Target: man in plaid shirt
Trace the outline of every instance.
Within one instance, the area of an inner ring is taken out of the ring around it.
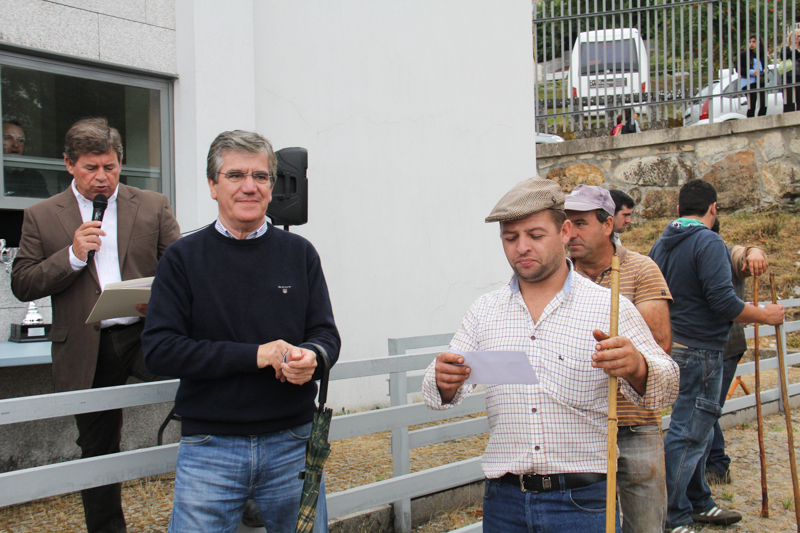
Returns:
[[[619,336],[608,339],[610,316],[610,291],[575,273],[564,252],[572,230],[564,212],[564,196],[558,184],[537,177],[518,184],[502,198],[485,221],[500,221],[503,248],[514,273],[509,285],[483,296],[469,309],[447,352],[438,355],[425,374],[423,395],[430,409],[447,409],[456,405],[475,388],[464,383],[471,373],[462,356],[452,351],[525,351],[540,383],[533,385],[487,385],[486,399],[491,435],[482,463],[486,479],[484,498],[484,531],[508,533],[536,531],[571,533],[603,532],[605,521],[608,375],[618,376],[622,394],[637,406],[654,410],[670,404],[678,392],[678,368],[655,341],[643,319],[630,301],[620,298]]]

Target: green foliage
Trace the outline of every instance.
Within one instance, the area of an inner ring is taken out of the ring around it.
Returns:
[[[783,505],[784,509],[788,510],[794,506],[794,502],[793,497],[789,496],[780,500],[780,503]]]

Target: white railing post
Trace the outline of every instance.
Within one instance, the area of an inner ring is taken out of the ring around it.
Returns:
[[[391,449],[393,468],[393,477],[405,475],[410,473],[410,452],[408,426],[392,430],[391,441]],[[389,385],[391,406],[394,407],[408,404],[407,372],[390,372]],[[409,497],[393,502],[394,518],[394,528],[396,533],[410,533],[412,525],[411,518],[411,501]],[[389,339],[389,356],[403,355],[406,349],[400,349],[397,339]]]

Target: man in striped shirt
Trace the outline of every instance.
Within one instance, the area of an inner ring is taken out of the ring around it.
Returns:
[[[459,352],[482,351],[524,351],[540,382],[534,385],[487,384],[486,400],[491,436],[481,463],[486,479],[483,512],[483,531],[509,533],[536,531],[584,533],[604,532],[607,455],[608,375],[617,376],[624,397],[646,409],[659,409],[677,397],[678,368],[653,338],[646,324],[631,302],[620,298],[619,336],[607,340],[610,321],[610,291],[576,274],[564,251],[572,230],[564,212],[564,194],[554,181],[535,178],[517,184],[499,202],[485,221],[499,221],[504,252],[515,275],[507,285],[478,299],[467,313],[447,352],[439,354],[426,371],[422,390],[427,405],[433,409],[447,409],[459,404],[475,387],[465,383],[471,372]]]
[[[658,344],[668,353],[671,347],[669,305],[673,300],[659,267],[648,257],[626,249],[613,241],[615,219],[612,215],[615,205],[611,193],[602,187],[579,185],[566,198],[565,205],[567,217],[573,225],[568,247],[576,272],[604,287],[610,287],[612,258],[616,255],[620,257],[620,294],[632,302],[641,314]],[[618,394],[618,481],[620,501],[623,516],[622,533],[661,533],[666,516],[667,502],[664,455],[660,411],[641,409]]]

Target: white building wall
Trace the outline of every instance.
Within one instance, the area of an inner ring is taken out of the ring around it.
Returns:
[[[253,0],[215,0],[211,1],[177,0],[175,4],[177,20],[177,58],[179,78],[175,83],[175,126],[176,214],[183,232],[203,226],[216,219],[217,205],[210,197],[206,177],[206,157],[209,145],[220,132],[235,129],[255,130],[256,126],[255,113],[255,74],[253,30]]]
[[[380,2],[341,0],[334,3],[321,0],[255,1],[256,127],[278,147],[301,146],[309,149],[309,223],[291,230],[308,237],[320,251],[342,340],[344,360],[387,355],[387,339],[456,331],[466,310],[477,297],[506,283],[511,275],[500,245],[498,226],[483,221],[500,197],[514,184],[535,174],[531,3],[527,0],[417,0]],[[333,405],[368,407],[386,401],[387,384],[382,378],[368,386],[332,387]]]

